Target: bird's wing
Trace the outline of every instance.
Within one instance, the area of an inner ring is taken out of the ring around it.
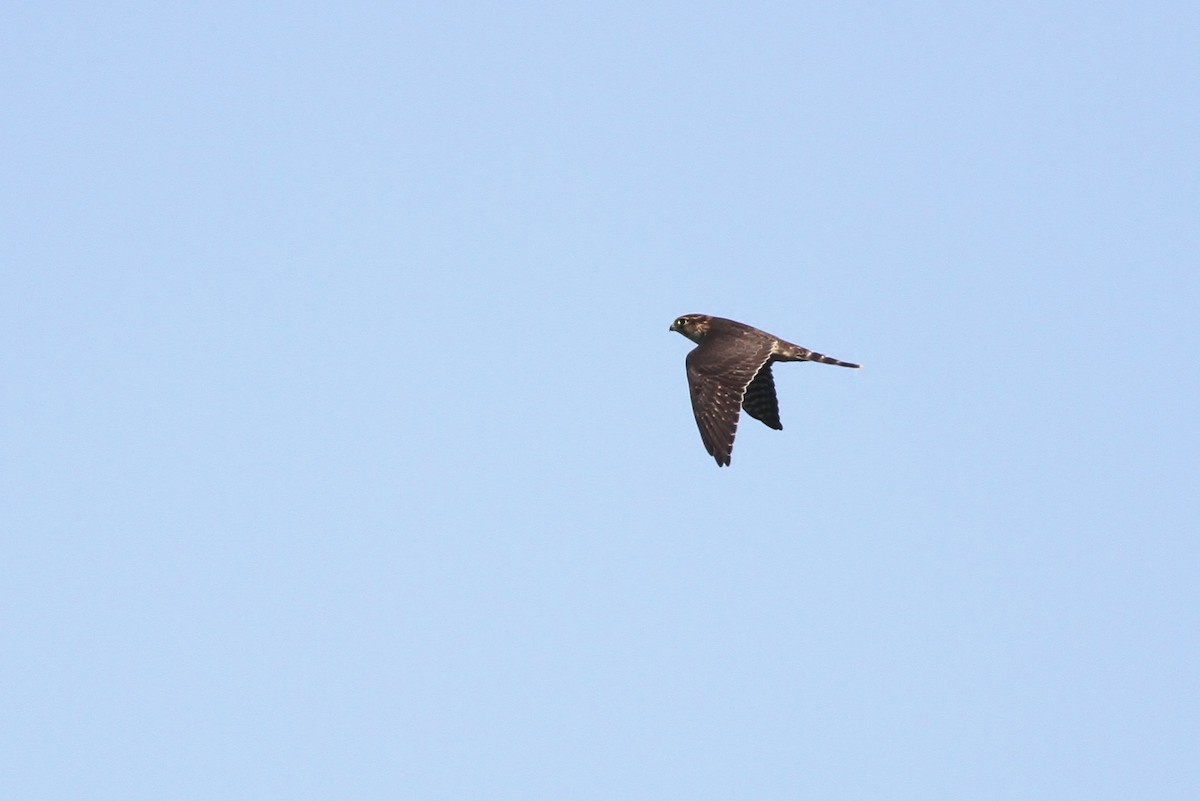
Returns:
[[[777,397],[770,361],[766,361],[746,387],[742,401],[742,408],[752,417],[762,422],[772,429],[782,430]]]
[[[754,342],[746,338],[709,338],[687,355],[686,364],[694,415],[704,444],[709,454],[722,466],[730,464],[740,410],[748,387],[766,364],[770,356],[772,341]],[[772,384],[771,396],[775,397]]]

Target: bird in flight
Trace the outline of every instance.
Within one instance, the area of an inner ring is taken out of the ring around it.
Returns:
[[[777,398],[771,366],[774,362],[809,361],[851,368],[859,365],[838,360],[788,342],[768,333],[736,321],[700,314],[681,316],[669,327],[697,344],[686,356],[686,366],[694,415],[704,444],[719,466],[729,465],[741,408],[770,428],[782,431]]]

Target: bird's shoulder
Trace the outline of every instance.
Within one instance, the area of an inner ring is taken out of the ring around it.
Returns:
[[[776,340],[773,336],[751,326],[735,321],[722,318],[711,318],[706,336],[699,344],[701,348],[712,352],[737,353],[745,354],[758,352],[764,347],[770,346]]]
[[[763,332],[751,326],[731,319],[716,317],[710,317],[708,321],[708,336],[720,338],[727,337],[742,338],[754,336],[768,336]]]
[[[712,318],[707,334],[687,356],[688,371],[698,374],[726,374],[738,380],[744,378],[743,373],[757,371],[770,353],[774,343],[773,337],[748,325],[721,318]]]

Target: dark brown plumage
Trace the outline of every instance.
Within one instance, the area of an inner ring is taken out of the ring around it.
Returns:
[[[782,429],[771,366],[773,362],[810,361],[852,368],[859,365],[838,360],[793,344],[755,328],[732,320],[704,315],[686,315],[675,320],[670,329],[680,333],[698,345],[686,356],[686,365],[694,414],[704,444],[719,466],[729,465],[740,412],[742,408],[752,417],[777,430]]]

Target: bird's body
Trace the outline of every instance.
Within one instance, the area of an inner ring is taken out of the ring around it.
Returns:
[[[677,319],[670,328],[698,344],[687,356],[686,364],[694,415],[705,446],[719,466],[730,465],[732,448],[741,409],[773,429],[782,430],[771,365],[775,362],[810,361],[852,368],[859,365],[838,360],[791,343],[760,330],[736,321],[705,315],[686,315]]]

